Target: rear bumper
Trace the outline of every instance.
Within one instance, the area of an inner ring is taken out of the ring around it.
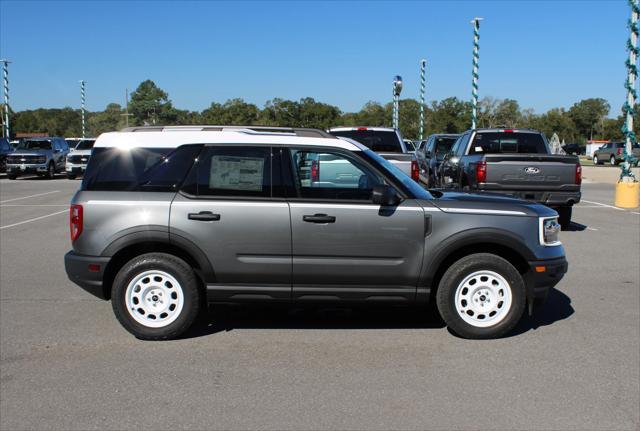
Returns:
[[[108,299],[108,293],[104,291],[103,284],[103,280],[104,272],[111,258],[110,257],[92,256],[79,255],[72,251],[66,254],[64,259],[65,263],[65,269],[69,279],[88,292],[99,298],[104,299]],[[92,266],[92,270],[89,269],[89,264],[98,266]]]
[[[533,261],[528,262],[530,269],[526,276],[526,281],[528,293],[530,298],[541,298],[546,296],[548,290],[553,287],[561,280],[568,270],[568,263],[565,257],[547,260]],[[540,270],[544,267],[544,271]]]
[[[482,189],[481,187],[480,191],[502,194],[520,199],[540,203],[549,206],[570,206],[579,203],[581,199],[581,191],[548,191],[526,190],[500,190]]]

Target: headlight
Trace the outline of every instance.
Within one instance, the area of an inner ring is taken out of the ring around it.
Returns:
[[[548,217],[544,218],[539,218],[539,236],[540,244],[544,246],[554,246],[561,245],[559,238],[561,227],[557,220],[557,217]]]

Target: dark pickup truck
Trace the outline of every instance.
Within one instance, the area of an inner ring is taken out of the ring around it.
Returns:
[[[475,192],[490,192],[499,193],[544,204],[555,209],[559,215],[559,221],[563,228],[568,227],[571,219],[572,205],[579,202],[581,197],[581,166],[577,156],[551,154],[545,136],[538,131],[527,129],[474,129],[466,132],[459,138],[444,159],[440,167],[440,187]]]

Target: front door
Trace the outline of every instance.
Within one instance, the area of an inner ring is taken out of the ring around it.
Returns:
[[[288,205],[284,198],[274,196],[274,185],[280,182],[279,157],[272,157],[272,149],[267,146],[230,146],[206,146],[199,156],[182,190],[172,202],[170,222],[172,236],[179,235],[189,240],[204,252],[212,265],[215,277],[207,283],[210,297],[214,299],[240,299],[290,299],[291,287],[291,230]]]
[[[298,148],[290,150],[288,163],[291,175],[290,203],[293,259],[293,299],[395,299],[410,300],[414,298],[423,256],[425,220],[423,209],[409,198],[395,207],[382,207],[371,202],[372,186],[386,182],[383,177],[363,160],[351,153],[335,149]]]

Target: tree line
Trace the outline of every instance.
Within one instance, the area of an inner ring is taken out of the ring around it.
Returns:
[[[325,129],[334,126],[391,126],[392,103],[383,104],[373,101],[367,102],[359,112],[342,112],[338,107],[317,101],[309,97],[297,101],[275,98],[267,101],[263,108],[239,98],[231,99],[223,103],[214,102],[207,108],[201,111],[180,110],[174,107],[167,93],[150,80],[145,80],[131,94],[128,112],[118,103],[109,103],[104,111],[86,112],[87,136],[97,136],[101,133],[122,129],[127,123],[131,126],[150,125],[191,125],[195,124],[252,125],[306,127]],[[621,130],[624,120],[622,113],[613,118],[607,118],[610,108],[609,102],[601,98],[591,98],[578,101],[570,109],[554,108],[542,114],[536,114],[530,109],[523,109],[516,100],[485,97],[479,101],[478,114],[478,127],[532,128],[542,131],[550,138],[554,133],[568,143],[583,143],[589,139],[615,140],[624,139]],[[81,135],[81,110],[67,107],[49,109],[43,108],[9,113],[11,133],[46,133],[50,135],[68,137]],[[460,133],[470,128],[471,104],[454,96],[425,104],[425,124],[424,137],[434,133]],[[417,139],[419,135],[419,120],[420,102],[414,99],[402,99],[400,103],[400,128],[404,138]]]

